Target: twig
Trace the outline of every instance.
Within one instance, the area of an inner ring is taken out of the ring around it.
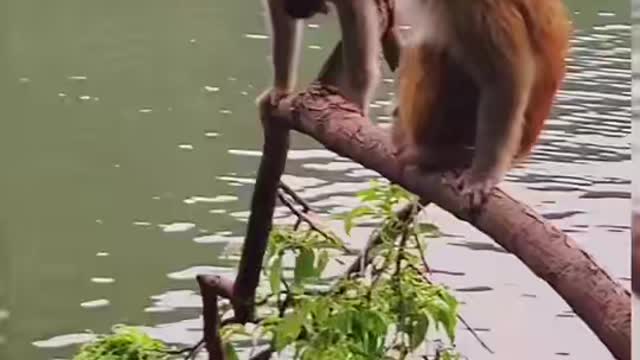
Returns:
[[[480,337],[477,333],[470,325],[462,316],[462,315],[458,314],[457,316],[460,321],[465,327],[479,343],[483,348],[489,352],[489,353],[494,354],[494,352]]]
[[[362,250],[360,255],[354,261],[348,269],[345,275],[347,277],[354,273],[362,271],[370,262],[369,255],[370,251],[376,246],[382,242],[382,232],[379,228],[370,236],[368,241],[364,249]],[[397,211],[396,216],[400,222],[404,222],[408,220],[412,215],[413,211],[412,210],[413,204],[409,204]],[[428,202],[427,202],[420,204],[425,207]]]
[[[187,360],[191,359],[193,355],[200,351],[201,349],[204,345],[204,338],[201,338],[195,345],[180,349],[176,350],[172,350],[166,351],[166,354],[173,355],[180,355],[184,353],[188,353],[187,354],[184,359]]]
[[[292,202],[286,198],[280,189],[278,192],[278,197],[281,202],[294,213],[294,215],[303,221],[313,230],[332,242],[336,242],[336,237],[329,234],[325,231],[321,229],[319,225],[311,218],[305,213],[296,208]],[[338,242],[341,249],[347,254],[353,255],[356,251],[345,246],[339,241]]]
[[[312,210],[310,205],[303,199],[292,189],[284,182],[280,181],[279,185],[279,189],[280,189],[287,194],[296,202],[303,207],[302,213],[307,213]],[[303,221],[302,218],[298,217],[294,226],[294,230],[298,230],[300,225]]]
[[[418,252],[426,272],[431,273],[431,269],[427,261],[425,256],[425,252],[423,247],[418,236],[414,234],[414,236],[413,236],[415,240]]]
[[[273,350],[270,345],[269,347],[261,351],[252,357],[251,358],[250,360],[266,360],[270,359],[272,352],[273,354]]]
[[[197,355],[202,349],[205,345],[205,341],[204,336],[192,349],[185,357],[184,360],[190,360],[195,359]]]
[[[470,325],[464,318],[461,314],[457,313],[457,317],[460,321],[465,327],[479,343],[482,347],[490,353],[494,355],[494,352],[482,339],[479,335]],[[433,282],[421,271],[414,266],[410,264],[409,266],[414,270],[419,273],[425,282],[429,284],[433,284]]]
[[[303,211],[306,212],[313,211],[313,210],[308,202],[307,202],[303,199],[290,187],[285,183],[281,181],[280,180],[279,187],[280,189],[288,195],[292,197],[297,203],[303,207]]]
[[[286,293],[285,298],[282,302],[283,303],[279,303],[279,315],[281,318],[285,315],[286,308],[290,302],[292,295],[291,289],[286,281],[282,275],[281,277],[281,281],[285,288]]]

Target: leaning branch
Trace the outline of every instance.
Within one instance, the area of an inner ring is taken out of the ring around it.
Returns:
[[[469,222],[517,257],[537,275],[551,286],[602,341],[618,360],[630,360],[630,293],[617,282],[587,253],[578,246],[576,242],[527,206],[498,189],[491,196],[482,213],[473,218],[468,215],[464,199],[456,189],[443,180],[451,174],[441,173],[423,173],[418,170],[400,167],[394,156],[387,131],[376,126],[338,93],[334,88],[315,83],[297,96],[283,101],[277,109],[273,108],[273,118],[282,124],[310,136],[340,156],[347,157],[421,197],[425,201],[430,201],[461,219]]]

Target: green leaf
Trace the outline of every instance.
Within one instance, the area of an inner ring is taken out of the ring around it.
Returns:
[[[367,216],[374,215],[375,213],[374,209],[367,206],[362,206],[364,207],[359,207],[352,210],[352,211],[345,215],[344,219],[344,223],[345,231],[349,236],[354,225],[354,220]]]
[[[294,284],[301,285],[307,279],[315,275],[314,261],[315,263],[315,254],[312,249],[304,248],[300,250],[300,253],[296,259],[296,262],[294,272]]]
[[[224,348],[226,360],[239,360],[239,358],[235,349],[232,345],[231,343],[225,343],[225,348]]]
[[[323,325],[325,324],[323,324],[328,318],[331,310],[330,306],[323,301],[318,304],[314,309],[315,320],[319,323]]]
[[[410,335],[410,346],[413,351],[425,340],[426,335],[429,325],[429,317],[426,315],[420,315],[416,321],[414,325],[412,333]]]
[[[416,227],[416,231],[422,234],[423,233],[439,233],[439,227],[434,224],[430,223],[421,223]]]
[[[282,264],[282,257],[278,257],[273,260],[270,268],[269,275],[270,286],[272,292],[276,297],[279,296],[281,288]]]
[[[315,275],[316,277],[320,277],[325,269],[329,261],[329,256],[328,251],[325,250],[321,251],[318,259],[318,263],[316,267]]]
[[[419,223],[415,228],[415,232],[419,235],[430,237],[437,237],[441,236],[440,228],[433,224],[429,223]]]
[[[292,342],[296,340],[300,333],[306,314],[304,311],[293,311],[284,317],[276,329],[275,342],[274,346],[276,351],[279,352]]]

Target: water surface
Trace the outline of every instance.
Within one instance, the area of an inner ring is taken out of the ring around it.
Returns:
[[[74,349],[73,344],[86,340],[85,329],[101,332],[119,322],[146,325],[155,336],[176,343],[193,343],[200,337],[200,302],[192,279],[197,272],[234,274],[262,141],[253,100],[269,82],[268,43],[258,2],[193,0],[189,2],[157,1],[4,0],[1,11],[0,56],[3,129],[0,133],[0,270],[0,358],[12,360],[66,358]],[[628,1],[569,1],[576,23],[570,72],[549,124],[526,169],[512,170],[503,188],[534,207],[571,235],[617,278],[628,287],[629,266],[631,50]],[[436,276],[464,301],[463,314],[498,354],[487,354],[464,330],[460,330],[460,350],[473,359],[613,359],[602,345],[557,295],[517,260],[474,229],[431,207],[426,215],[452,236],[431,244],[430,257],[433,267],[447,272]],[[377,175],[327,151],[305,136],[295,137],[285,180],[322,212],[335,213],[356,205],[352,194]],[[301,82],[310,80],[338,36],[333,21],[318,18],[306,29]],[[381,123],[389,122],[385,111],[393,85],[385,83],[374,102],[374,118]],[[365,234],[350,240],[360,245]]]

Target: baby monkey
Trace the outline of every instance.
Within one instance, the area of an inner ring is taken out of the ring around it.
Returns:
[[[428,170],[466,168],[453,184],[469,199],[471,210],[478,210],[487,200],[490,193],[514,164],[524,158],[535,144],[552,107],[555,96],[564,78],[571,28],[568,14],[562,0],[403,0],[405,6],[398,14],[411,28],[402,48],[399,70],[396,119],[392,128],[392,137],[400,163]]]

